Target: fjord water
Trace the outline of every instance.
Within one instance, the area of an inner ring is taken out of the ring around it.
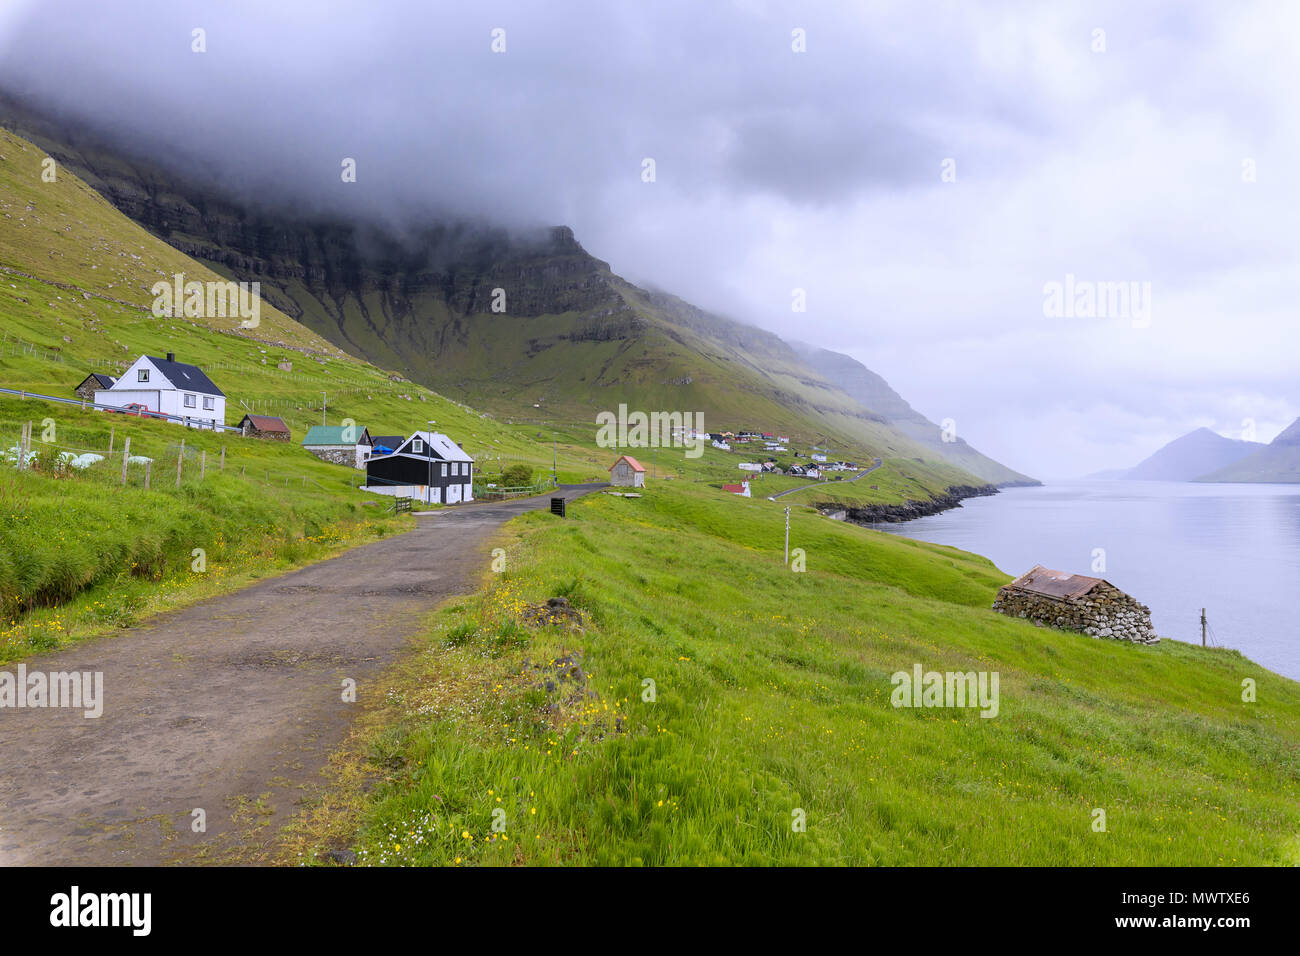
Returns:
[[[1293,603],[1300,588],[1300,485],[1206,484],[1148,481],[1077,481],[1007,489],[995,496],[965,500],[962,506],[937,515],[878,528],[921,540],[949,545],[986,556],[1007,574],[1020,575],[1036,564],[1104,578],[1150,607],[1154,625],[1161,638],[1200,643],[1199,609],[1206,607],[1213,643],[1237,649],[1256,662],[1294,679],[1300,679],[1300,624]],[[1105,571],[1093,571],[1095,549],[1104,549]]]

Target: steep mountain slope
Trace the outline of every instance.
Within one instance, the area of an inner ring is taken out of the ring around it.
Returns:
[[[1015,471],[980,453],[961,438],[956,436],[953,441],[944,441],[941,427],[930,421],[914,409],[879,375],[849,356],[829,350],[801,343],[791,343],[811,368],[861,405],[875,411],[892,427],[951,462],[988,482],[1000,486],[1029,485],[1040,484],[1036,480]]]
[[[1203,426],[1170,442],[1134,467],[1120,473],[1118,477],[1130,480],[1192,481],[1207,473],[1230,465],[1264,447],[1261,443],[1226,438]]]
[[[1196,480],[1210,482],[1236,482],[1295,483],[1300,482],[1300,420],[1299,418],[1267,445],[1258,446],[1256,450],[1230,464],[1199,476]]]
[[[378,433],[407,433],[433,419],[490,470],[497,463],[526,462],[549,472],[553,454],[551,431],[540,437],[535,428],[511,427],[356,358],[264,303],[257,328],[242,329],[239,318],[158,318],[151,313],[153,284],[179,273],[202,282],[222,277],[149,233],[122,214],[66,168],[58,168],[53,182],[43,179],[45,151],[0,128],[0,386],[69,398],[77,384],[92,370],[116,375],[140,354],[171,353],[206,370],[228,396],[227,422],[234,425],[246,410],[283,417],[298,437],[324,415],[333,424],[348,417]],[[575,448],[563,439],[554,455],[574,477],[597,477],[603,472],[587,448]]]
[[[246,209],[205,187],[165,172],[147,160],[131,159],[82,133],[71,134],[7,102],[0,112],[156,236],[225,275],[262,283],[265,298],[318,334],[356,355],[475,405],[514,418],[593,422],[595,412],[619,407],[703,412],[709,427],[760,427],[858,456],[904,457],[949,465],[953,460],[866,409],[813,370],[779,337],[702,311],[670,296],[639,289],[612,273],[607,264],[587,254],[565,227],[520,236],[476,226],[437,224],[402,237],[353,223]],[[954,467],[954,483],[975,483],[975,476]]]

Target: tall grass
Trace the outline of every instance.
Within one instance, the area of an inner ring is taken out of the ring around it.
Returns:
[[[800,509],[793,514],[791,543],[807,550],[808,572],[792,573],[782,562],[783,517],[777,507],[679,483],[633,500],[596,495],[573,504],[568,521],[532,514],[516,521],[506,570],[483,594],[444,611],[422,651],[369,696],[377,702],[353,752],[358,765],[341,779],[382,778],[374,790],[342,792],[318,811],[316,840],[351,840],[365,861],[378,864],[850,864],[1227,865],[1300,863],[1300,687],[1233,653],[1168,642],[1151,649],[1042,629],[988,610],[1002,575],[983,558],[832,522]],[[891,707],[891,675],[918,662],[927,670],[999,672],[1001,712],[991,720],[970,709]],[[524,606],[563,593],[586,615],[585,632],[520,627]],[[1258,703],[1243,703],[1240,682],[1248,676],[1258,683]]]
[[[265,573],[317,558],[403,523],[388,517],[382,501],[368,508],[365,495],[348,489],[348,469],[322,463],[294,446],[187,430],[177,425],[7,399],[0,402],[0,452],[16,443],[18,421],[35,419],[35,461],[20,471],[14,461],[0,461],[0,661],[50,649],[109,628],[132,624],[150,609],[185,596],[214,593],[242,582],[251,573]],[[132,454],[153,458],[150,489],[144,489],[144,466],[129,463],[127,483],[122,482],[122,449],[129,436]],[[59,451],[95,451],[107,457],[80,471],[61,462]],[[187,443],[179,484],[176,479],[182,438]],[[48,432],[38,424],[47,418],[55,424]],[[220,468],[222,447],[227,451],[225,472]]]

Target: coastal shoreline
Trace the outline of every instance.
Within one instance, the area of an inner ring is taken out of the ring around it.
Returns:
[[[977,486],[967,485],[949,486],[944,493],[927,500],[910,499],[896,504],[845,505],[838,502],[820,502],[813,504],[820,513],[835,520],[840,520],[859,525],[870,526],[879,523],[898,523],[936,514],[959,507],[964,500],[975,497],[993,496],[999,493],[999,487],[991,484]]]

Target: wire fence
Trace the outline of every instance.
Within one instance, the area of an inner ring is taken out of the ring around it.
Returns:
[[[23,425],[15,438],[11,432],[0,437],[0,462],[13,469],[146,490],[177,489],[207,481],[216,475],[235,477],[257,484],[333,492],[343,487],[332,488],[311,476],[274,470],[257,461],[229,454],[226,444],[211,453],[181,437],[175,441],[154,436],[118,435],[115,427],[111,427],[106,441],[102,432],[29,422]]]
[[[125,410],[119,406],[100,404],[80,398],[72,399],[29,391],[0,388],[0,393],[16,396],[22,400],[33,399],[78,407],[83,410],[98,410],[168,421],[206,430],[242,434],[242,430],[238,426],[222,425],[210,420],[194,417],[172,415],[157,411],[138,412]]]

